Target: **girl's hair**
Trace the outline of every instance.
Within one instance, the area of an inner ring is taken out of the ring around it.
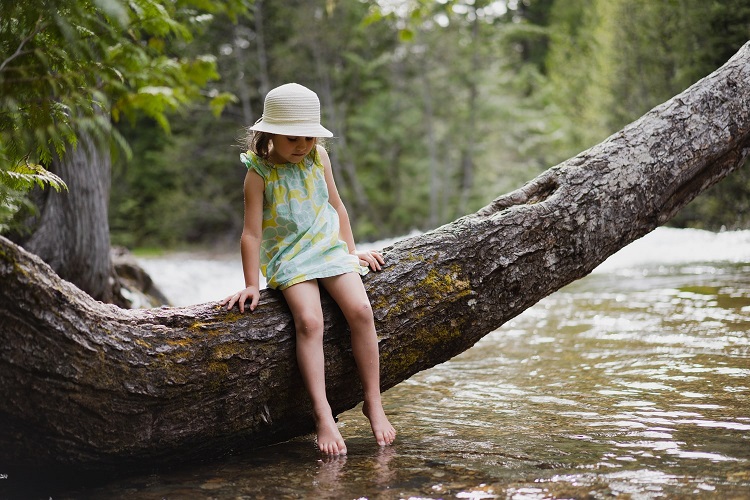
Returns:
[[[260,157],[267,160],[270,153],[270,145],[272,134],[266,132],[252,131],[248,131],[247,144],[249,150],[255,153]]]
[[[260,131],[249,131],[246,140],[248,149],[256,154],[265,160],[269,160],[270,152],[271,140],[274,134]],[[317,157],[317,148],[313,147],[308,157],[314,161]],[[316,145],[319,144],[325,147],[324,141],[320,138],[316,138]]]

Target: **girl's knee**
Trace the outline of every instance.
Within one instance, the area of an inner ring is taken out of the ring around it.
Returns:
[[[351,306],[345,315],[349,323],[364,324],[371,324],[375,322],[371,305],[368,300]]]
[[[323,337],[324,323],[322,315],[312,314],[302,314],[294,317],[295,329],[297,334],[308,338]]]

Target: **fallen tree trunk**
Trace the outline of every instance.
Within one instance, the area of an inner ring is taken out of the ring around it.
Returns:
[[[177,462],[260,446],[310,432],[313,428],[307,398],[295,364],[293,322],[278,292],[264,291],[258,309],[250,315],[224,311],[214,303],[178,308],[127,310],[97,302],[53,273],[45,263],[5,239],[0,239],[0,451],[3,461],[18,464],[57,463],[98,467]],[[382,385],[384,390],[469,348],[487,334],[549,294],[588,273],[617,250],[666,222],[695,196],[743,164],[750,149],[750,43],[724,67],[593,148],[545,172],[518,191],[499,198],[480,211],[424,235],[404,240],[385,250],[387,264],[383,271],[364,277],[377,321],[382,363]],[[331,405],[336,413],[355,407],[362,398],[344,319],[333,303],[324,298],[326,367]]]

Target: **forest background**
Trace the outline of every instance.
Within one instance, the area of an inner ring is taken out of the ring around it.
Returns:
[[[499,195],[515,189],[544,170],[597,143],[722,65],[750,38],[750,4],[745,0],[383,0],[376,2],[357,0],[254,0],[245,11],[208,15],[189,39],[171,39],[166,51],[177,58],[214,57],[219,77],[202,86],[204,97],[235,95],[218,117],[205,100],[198,100],[164,122],[140,114],[116,121],[115,126],[133,154],[114,154],[109,216],[112,244],[130,247],[175,247],[185,245],[236,245],[243,223],[242,183],[246,170],[239,160],[247,127],[261,116],[264,96],[274,86],[293,81],[314,89],[321,98],[323,122],[336,136],[327,142],[339,190],[348,208],[357,241],[371,241],[435,227],[477,210]],[[750,228],[750,174],[745,167],[692,202],[671,224],[715,230]]]

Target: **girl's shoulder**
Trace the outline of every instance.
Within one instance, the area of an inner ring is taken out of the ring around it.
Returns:
[[[329,156],[327,151],[324,146],[320,145],[321,144],[316,144],[316,148],[315,161],[317,163],[321,163],[321,164],[325,161],[331,162],[330,161]]]
[[[248,151],[240,154],[240,160],[249,170],[253,170],[265,179],[272,167],[268,162],[252,151]]]

